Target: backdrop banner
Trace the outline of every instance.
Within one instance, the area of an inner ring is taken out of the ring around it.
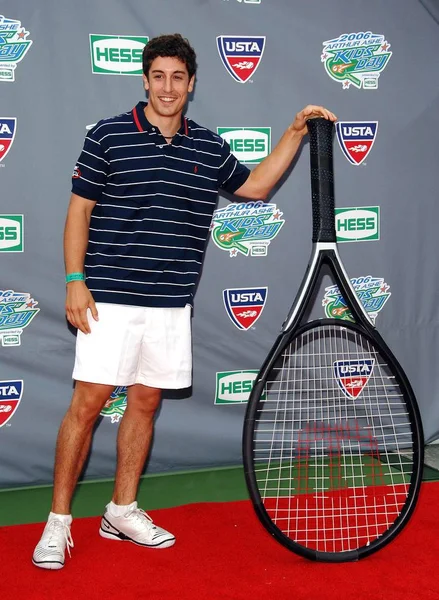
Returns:
[[[439,105],[437,78],[428,67],[439,53],[439,26],[430,2],[393,0],[356,3],[346,0],[306,2],[295,0],[69,0],[0,0],[0,487],[51,483],[56,434],[71,397],[75,333],[67,324],[64,313],[65,293],[62,239],[73,170],[87,132],[98,120],[131,110],[145,95],[142,84],[142,48],[150,38],[163,33],[179,32],[195,46],[199,65],[195,89],[187,106],[187,116],[225,137],[237,157],[252,168],[267,156],[299,110],[309,103],[326,106],[338,116],[334,145],[337,233],[343,262],[371,316],[408,375],[419,401],[427,442],[439,437],[438,251],[437,140]],[[310,254],[311,224],[309,149],[306,139],[295,161],[266,204],[231,202],[234,198],[220,196],[193,312],[193,387],[181,393],[167,393],[158,416],[152,452],[147,469],[149,473],[237,464],[241,463],[241,434],[246,403],[256,374],[277,335],[299,287]],[[116,388],[102,412],[84,477],[101,478],[114,476],[116,434],[126,406],[126,389]],[[313,310],[317,316],[347,317],[337,289],[324,280]]]

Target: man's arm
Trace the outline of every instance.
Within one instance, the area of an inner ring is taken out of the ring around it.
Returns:
[[[308,132],[306,124],[307,119],[317,117],[323,117],[332,121],[336,121],[336,116],[325,108],[319,106],[309,105],[296,115],[294,122],[287,129],[274,149],[252,172],[244,184],[235,191],[235,195],[253,199],[266,200],[270,192],[288,168],[295,156],[303,138]]]
[[[91,214],[96,202],[84,198],[72,193],[68,210],[64,233],[64,253],[66,274],[84,271],[84,263],[89,237],[89,230]],[[84,333],[91,333],[87,318],[87,308],[90,308],[93,318],[98,321],[98,315],[93,298],[84,281],[72,281],[67,284],[66,305],[66,315],[69,322]]]

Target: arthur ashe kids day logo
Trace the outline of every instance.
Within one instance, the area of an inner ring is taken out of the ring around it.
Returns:
[[[261,61],[265,46],[265,36],[231,36],[223,35],[217,37],[217,46],[220,57],[225,67],[234,80],[241,83],[247,82],[257,69]]]
[[[390,287],[383,279],[370,276],[350,279],[360,301],[374,323],[378,314],[391,296]],[[342,296],[337,285],[335,285],[325,288],[325,294],[322,303],[327,318],[332,318],[353,321],[353,317]]]
[[[9,19],[0,14],[0,81],[6,81],[11,82],[15,81],[15,70],[18,64],[24,57],[32,44],[32,41],[26,39],[29,34],[21,25],[21,21]]]
[[[13,117],[9,118],[4,117],[0,117],[0,162],[5,158],[9,151],[13,143],[15,136],[16,130],[17,118]]]
[[[336,123],[336,128],[337,138],[341,149],[348,161],[355,166],[361,165],[370,152],[375,141],[378,128],[378,121],[366,122],[343,121]]]
[[[12,417],[17,409],[22,397],[23,389],[23,380],[2,380],[0,383],[0,427],[4,426]]]
[[[323,50],[321,59],[329,76],[336,81],[342,83],[343,89],[347,89],[352,85],[359,89],[377,89],[380,75],[387,65],[392,54],[389,50],[390,45],[382,34],[374,34],[369,31],[341,35],[337,38],[323,42]]]
[[[142,75],[142,60],[143,50],[149,39],[148,37],[142,36],[95,35],[90,33],[90,47],[92,66],[92,72],[96,74]]]
[[[277,235],[286,221],[281,218],[283,213],[278,210],[276,204],[258,201],[238,204],[232,202],[227,206],[214,212],[210,228],[214,243],[221,249],[229,252],[230,257],[235,257],[239,254],[246,256],[266,256],[271,242]]]
[[[260,317],[265,306],[268,291],[268,287],[234,288],[223,290],[223,299],[226,311],[231,320],[236,327],[241,330],[248,330]]]
[[[115,388],[110,397],[106,402],[101,412],[101,416],[106,417],[111,419],[111,423],[118,423],[123,416],[127,406],[127,388],[124,386],[119,386]]]
[[[35,307],[38,303],[31,297],[29,293],[17,292],[10,290],[0,291],[0,338],[2,346],[17,346],[21,345],[21,335],[23,331],[30,323],[41,309]]]

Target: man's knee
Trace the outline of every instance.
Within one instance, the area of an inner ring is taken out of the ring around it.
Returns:
[[[162,393],[160,389],[145,386],[137,384],[128,388],[127,408],[132,412],[136,412],[140,414],[144,414],[146,416],[153,416],[156,411],[160,406]]]
[[[77,381],[69,410],[70,414],[75,418],[81,420],[85,424],[93,422],[96,420],[105,403],[109,398],[113,390],[113,386],[109,386]]]

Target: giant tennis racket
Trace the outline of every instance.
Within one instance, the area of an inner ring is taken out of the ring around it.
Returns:
[[[306,273],[296,298],[279,336],[256,378],[247,409],[244,428],[243,449],[246,480],[257,515],[267,530],[284,546],[309,559],[338,562],[356,560],[371,554],[390,542],[406,524],[415,506],[421,482],[423,462],[423,433],[418,408],[409,382],[401,367],[375,328],[358,298],[341,262],[336,245],[334,205],[332,150],[333,123],[322,118],[308,121],[310,142],[313,231],[313,249]],[[306,323],[306,316],[324,272],[330,273],[343,299],[342,313],[344,318],[317,319]]]

